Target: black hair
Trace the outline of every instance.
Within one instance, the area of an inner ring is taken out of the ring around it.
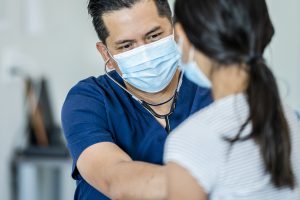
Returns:
[[[249,76],[249,81],[246,93],[248,101],[250,113],[249,118],[241,128],[241,130],[237,137],[229,140],[232,144],[238,141],[243,141],[249,139],[254,139],[260,149],[266,171],[271,175],[271,179],[274,186],[278,188],[284,187],[295,188],[295,179],[291,164],[291,139],[289,127],[285,117],[276,81],[271,71],[263,58],[263,54],[266,47],[270,42],[274,34],[274,29],[270,18],[265,0],[177,0],[175,4],[175,18],[182,26],[189,40],[196,48],[214,61],[220,66],[225,66],[233,64],[239,64],[248,66]],[[252,131],[249,137],[245,138],[241,138],[241,133],[249,122],[252,124]]]
[[[142,1],[144,0],[89,0],[88,7],[88,11],[92,18],[93,24],[96,31],[99,39],[104,43],[105,43],[108,36],[109,36],[109,32],[103,20],[103,14],[123,9],[124,8],[130,8],[136,4],[137,3]],[[172,13],[169,4],[167,0],[153,0],[155,3],[157,7],[158,13],[161,17],[166,17],[171,21],[172,17]]]

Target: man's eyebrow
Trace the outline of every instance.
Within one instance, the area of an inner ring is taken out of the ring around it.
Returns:
[[[126,43],[132,43],[136,40],[120,40],[115,42],[116,45],[120,45]]]
[[[150,31],[145,34],[146,37],[155,32],[161,29],[161,27],[159,26],[155,26],[157,27],[152,28]]]
[[[120,40],[115,42],[116,45],[119,45],[127,43],[133,43],[136,41],[134,40],[129,40],[125,39],[127,40]],[[146,37],[155,32],[161,29],[161,27],[159,26],[155,26],[157,27],[152,28],[150,31],[145,34],[145,38]]]

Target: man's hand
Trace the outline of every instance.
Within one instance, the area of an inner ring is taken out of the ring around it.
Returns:
[[[86,149],[80,156],[77,163],[77,167],[82,177],[92,186],[107,196],[112,199],[131,200],[144,200],[142,199],[157,200],[166,199],[166,180],[165,167],[141,162],[135,162],[123,151],[119,147],[112,143],[98,143]]]

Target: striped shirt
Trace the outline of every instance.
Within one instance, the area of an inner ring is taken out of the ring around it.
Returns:
[[[296,177],[296,186],[294,190],[287,188],[278,189],[273,186],[270,174],[266,173],[262,157],[261,158],[259,146],[252,139],[241,142],[237,142],[232,146],[223,138],[234,138],[238,133],[241,127],[249,116],[249,108],[246,96],[242,94],[237,94],[217,101],[201,111],[195,114],[185,122],[170,135],[166,142],[164,160],[166,162],[174,162],[187,169],[190,173],[204,189],[208,195],[208,200],[300,200],[300,124],[294,111],[287,107],[284,107],[285,115],[289,125],[291,133],[292,148],[291,159],[293,171]],[[242,137],[249,135],[252,129],[252,125],[248,124],[242,133]]]

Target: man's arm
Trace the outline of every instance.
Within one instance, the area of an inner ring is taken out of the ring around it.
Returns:
[[[146,199],[157,200],[166,199],[166,180],[165,167],[141,162],[135,162],[123,151],[116,145],[112,143],[107,142],[105,143],[98,143],[86,149],[80,156],[77,162],[77,167],[81,175],[88,183],[111,199],[124,200],[141,200]]]
[[[167,172],[167,185],[168,200],[186,200],[184,199],[193,200],[205,200],[207,199],[206,194],[203,188],[199,186],[199,185],[195,179],[182,167],[174,163],[170,162],[171,163],[168,163],[166,168]]]

